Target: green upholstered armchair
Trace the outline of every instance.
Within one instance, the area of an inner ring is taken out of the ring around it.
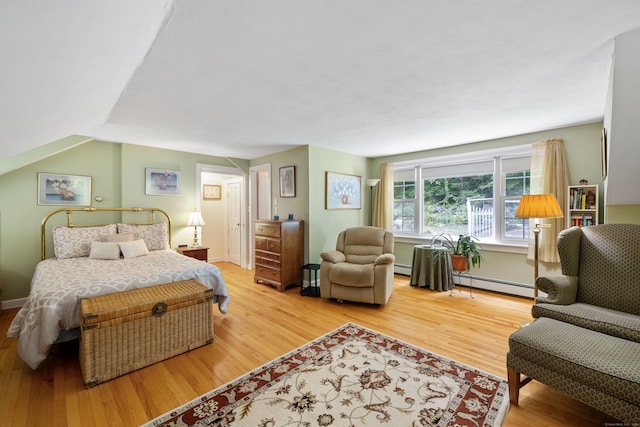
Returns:
[[[640,225],[624,224],[604,224],[585,227],[573,227],[558,233],[558,247],[563,275],[537,278],[538,288],[549,296],[538,298],[531,311],[536,319],[533,323],[511,334],[507,356],[507,369],[511,404],[518,405],[519,389],[532,379],[557,389],[620,420],[633,424],[640,423],[640,366],[638,362],[640,351]]]
[[[349,228],[339,233],[335,251],[323,252],[321,256],[322,260],[320,270],[320,291],[322,297],[375,304],[386,304],[391,296],[394,284],[394,237],[392,233],[381,228],[364,226]]]
[[[532,310],[533,317],[548,317],[622,338],[640,342],[640,225],[628,224],[603,224],[586,227],[574,227],[562,231],[558,237],[558,249],[561,260],[562,276],[539,277],[537,283],[539,290],[549,295],[538,298]]]

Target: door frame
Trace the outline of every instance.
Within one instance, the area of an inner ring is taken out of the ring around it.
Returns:
[[[272,179],[271,163],[266,163],[249,167],[250,179],[249,187],[250,197],[249,196],[250,206],[249,210],[250,214],[249,240],[248,251],[248,259],[250,263],[249,269],[253,269],[255,264],[254,258],[255,250],[254,225],[258,215],[257,207],[259,206],[258,199],[260,195],[258,191],[258,175],[259,171],[266,170],[268,171],[268,178],[269,184],[267,188],[268,196],[265,196],[267,205],[268,207],[269,217],[271,217],[271,206],[272,192],[271,177]]]
[[[241,200],[247,202],[247,188],[246,184],[247,176],[241,169],[237,168],[223,166],[203,164],[196,164],[196,196],[197,200],[196,205],[199,210],[202,206],[202,173],[208,173],[228,175],[233,175],[241,178]],[[247,250],[248,246],[248,234],[246,225],[247,221],[247,209],[242,208],[241,211],[241,240],[240,244],[241,248],[241,268],[248,268],[249,259]],[[227,224],[227,216],[225,212],[225,224]]]

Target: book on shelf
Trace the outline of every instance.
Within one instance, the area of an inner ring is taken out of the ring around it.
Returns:
[[[580,188],[571,188],[569,196],[571,209],[577,209],[581,210],[588,209],[592,208],[587,201],[587,196],[588,192],[584,189]]]
[[[585,226],[594,225],[593,215],[589,214],[572,214],[571,217],[571,225],[574,226]]]

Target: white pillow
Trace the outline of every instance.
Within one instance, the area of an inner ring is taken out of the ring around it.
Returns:
[[[118,223],[117,225],[118,233],[133,233],[134,239],[143,239],[149,251],[170,249],[168,242],[169,240],[168,227],[167,223],[147,224],[128,224]]]
[[[139,239],[128,242],[118,242],[119,246],[125,259],[128,259],[148,255],[149,251],[143,239]]]
[[[91,248],[89,258],[93,259],[112,260],[116,260],[120,259],[120,248],[117,242],[103,242],[95,240],[91,242]]]
[[[54,226],[52,230],[55,258],[62,259],[80,257],[85,257],[89,256],[92,240],[100,240],[102,235],[112,234],[116,234],[116,224],[111,224],[106,226],[83,227],[69,228],[61,226]]]

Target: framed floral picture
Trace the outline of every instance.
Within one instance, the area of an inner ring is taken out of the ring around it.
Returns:
[[[91,202],[91,182],[92,178],[89,176],[84,176],[44,173],[38,173],[38,205],[57,205],[80,206],[90,206]]]
[[[181,188],[181,172],[179,171],[162,169],[146,168],[146,189],[145,194],[150,195],[179,195]]]
[[[325,183],[325,193],[326,191],[325,206],[326,209],[361,209],[361,177],[359,176],[332,172],[326,172]]]

